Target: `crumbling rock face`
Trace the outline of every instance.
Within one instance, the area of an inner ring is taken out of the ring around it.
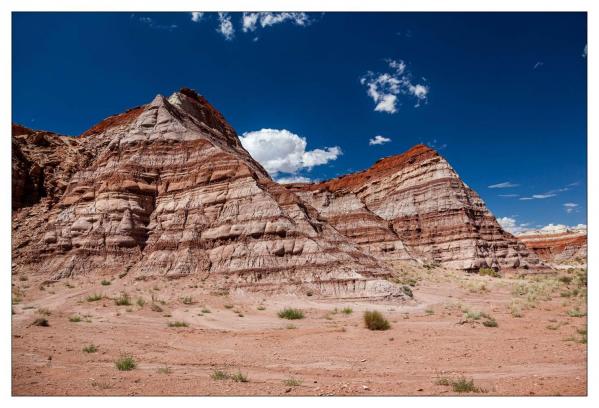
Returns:
[[[390,260],[411,258],[426,263],[439,263],[447,267],[477,272],[480,267],[505,268],[526,268],[538,264],[538,259],[528,251],[522,243],[502,229],[476,193],[463,183],[447,161],[427,146],[418,145],[403,154],[383,159],[367,170],[317,184],[292,184],[287,187],[315,207],[324,218],[355,243],[374,256]]]
[[[149,104],[106,119],[79,137],[65,139],[84,150],[91,160],[77,164],[64,175],[65,185],[48,193],[53,199],[42,211],[39,204],[29,203],[27,217],[13,217],[13,259],[16,269],[45,274],[52,280],[83,274],[129,274],[139,279],[154,277],[174,278],[192,276],[208,279],[215,284],[254,290],[310,290],[324,295],[340,297],[402,297],[402,289],[387,281],[391,271],[320,218],[318,212],[292,192],[273,182],[263,168],[243,149],[235,132],[219,112],[194,91],[184,89],[167,98],[159,95]],[[30,172],[29,162],[13,157],[19,179]],[[16,231],[27,231],[27,238]]]

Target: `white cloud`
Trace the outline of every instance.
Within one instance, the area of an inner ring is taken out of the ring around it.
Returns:
[[[587,58],[588,52],[588,44],[585,44],[585,45],[582,55],[583,58]]]
[[[529,230],[528,225],[530,223],[518,223],[516,219],[512,217],[502,217],[497,219],[497,221],[503,229],[513,234],[521,233]]]
[[[216,31],[220,33],[224,36],[226,40],[232,40],[234,36],[235,30],[233,24],[231,20],[231,16],[226,12],[218,12],[219,25]]]
[[[580,206],[576,203],[575,203],[568,202],[563,204],[564,208],[564,209],[566,212],[567,213],[578,212],[578,207]]]
[[[287,177],[277,178],[276,181],[281,184],[300,183],[309,183],[313,181],[310,178],[302,176],[290,176],[292,177]]]
[[[191,20],[194,22],[200,22],[204,14],[203,12],[191,12]]]
[[[562,224],[553,224],[551,223],[538,229],[527,229],[519,233],[519,235],[530,234],[557,234],[561,233],[570,232],[587,233],[587,224],[579,224],[575,226],[569,226]]]
[[[518,187],[519,185],[520,184],[516,184],[509,181],[505,181],[507,182],[496,183],[498,184],[489,185],[488,188],[492,189],[496,189],[499,188],[499,189],[508,188]]]
[[[506,198],[512,198],[519,197],[519,194],[500,194],[497,196],[501,197]]]
[[[367,95],[372,98],[375,103],[375,111],[388,113],[392,114],[398,111],[399,96],[406,95],[416,99],[415,107],[419,107],[422,102],[426,102],[430,88],[423,84],[413,83],[411,73],[407,71],[407,66],[404,61],[386,60],[388,66],[392,72],[376,73],[369,71],[360,79],[360,83],[367,87]]]
[[[276,24],[280,24],[286,22],[290,22],[299,26],[308,26],[311,22],[309,16],[303,12],[282,12],[278,13],[268,12],[244,12],[242,16],[242,28],[243,32],[254,32],[258,27],[265,28]]]
[[[433,149],[438,151],[441,150],[445,149],[447,146],[447,144],[445,143],[438,143],[437,139],[434,139],[432,142],[430,141],[426,143],[426,145]]]
[[[391,142],[391,139],[380,135],[377,135],[373,138],[369,139],[369,145],[381,145],[385,143]]]
[[[327,147],[323,149],[306,150],[307,142],[305,138],[284,129],[262,129],[257,131],[247,132],[240,136],[240,140],[243,146],[252,156],[256,160],[268,171],[271,176],[275,176],[280,173],[287,173],[297,176],[299,171],[305,169],[309,170],[316,166],[322,165],[336,159],[342,154],[340,147]]]
[[[537,69],[542,67],[544,64],[544,62],[540,61],[538,61],[534,64],[533,69],[533,70],[537,70]]]
[[[554,197],[557,195],[555,194],[550,193],[548,194],[534,194],[532,197],[532,198],[537,199],[544,199]]]

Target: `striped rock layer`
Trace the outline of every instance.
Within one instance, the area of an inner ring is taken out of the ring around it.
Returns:
[[[519,235],[518,238],[532,251],[542,260],[551,263],[561,264],[574,262],[581,264],[586,264],[587,252],[587,235],[586,231],[569,231],[553,234],[528,234]]]
[[[327,181],[313,184],[292,184],[287,187],[316,209],[326,221],[368,253],[380,259],[395,260],[413,260],[423,263],[438,263],[447,267],[477,272],[483,266],[497,269],[512,268],[527,268],[539,264],[538,258],[528,250],[522,242],[503,230],[478,195],[463,182],[445,159],[432,149],[423,145],[418,145],[403,154],[382,159],[367,170]]]
[[[403,296],[401,288],[387,281],[392,271],[322,219],[316,210],[292,192],[272,181],[266,172],[242,147],[234,130],[206,100],[191,90],[184,89],[167,98],[159,95],[151,103],[108,118],[75,139],[51,134],[41,147],[27,142],[20,150],[25,158],[13,157],[13,169],[18,181],[13,180],[13,269],[45,274],[52,280],[84,274],[129,275],[138,278],[195,276],[221,286],[268,290],[314,291],[323,295],[342,297],[382,297]],[[46,192],[25,202],[23,197],[31,190]],[[48,163],[47,158],[56,156],[59,163]],[[34,132],[20,128],[16,133],[27,134]],[[12,141],[24,137],[15,134]],[[31,171],[35,165],[42,170]],[[38,187],[48,183],[48,189]]]

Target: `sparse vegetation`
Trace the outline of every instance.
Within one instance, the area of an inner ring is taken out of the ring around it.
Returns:
[[[286,308],[283,310],[278,312],[278,316],[285,319],[292,320],[302,319],[304,318],[304,314],[302,310],[298,309],[290,308]]]
[[[193,298],[190,296],[186,296],[182,298],[181,301],[184,304],[189,305],[193,304]]]
[[[266,307],[262,305],[261,305],[257,307],[257,310],[262,311],[266,309]]]
[[[31,323],[35,326],[47,327],[49,326],[49,322],[48,319],[44,318],[38,318],[33,321],[35,322]]]
[[[561,282],[567,285],[571,283],[573,279],[571,276],[563,275],[565,276],[561,276],[557,279]]]
[[[115,363],[116,368],[121,371],[129,371],[133,370],[136,366],[136,363],[133,357],[128,355],[124,355],[119,358]]]
[[[208,308],[204,308],[200,311],[203,313],[211,313],[211,312]]]
[[[152,311],[157,312],[163,312],[162,306],[161,308],[158,304],[154,303],[152,303],[150,308],[151,308]]]
[[[444,386],[448,386],[452,385],[451,379],[450,379],[446,377],[439,377],[435,382],[435,384]]]
[[[168,323],[168,327],[188,327],[188,323],[181,321],[173,321],[175,322],[170,322]]]
[[[379,311],[366,311],[364,314],[364,320],[366,327],[370,330],[387,330],[390,328],[390,324]]]
[[[405,294],[410,297],[412,298],[413,296],[413,292],[410,286],[405,285],[401,287],[404,293]]]
[[[459,393],[471,393],[469,392],[477,393],[486,392],[479,388],[474,385],[474,381],[472,379],[468,380],[462,376],[461,378],[452,381],[451,384],[453,391]]]
[[[227,309],[231,309],[235,306],[231,304],[230,304],[226,304],[223,306]]]
[[[428,315],[433,315],[435,313],[433,309],[432,308],[428,308],[425,310],[425,314]]]
[[[298,379],[293,378],[289,378],[283,381],[283,383],[287,386],[292,387],[296,387],[301,385],[303,381]]]
[[[168,365],[163,366],[165,367],[161,367],[157,370],[159,374],[171,374],[172,372],[172,371]]]
[[[298,329],[297,328],[296,326],[292,324],[288,324],[286,327],[286,329],[290,330],[294,329]]]
[[[582,317],[586,316],[586,312],[580,311],[579,308],[575,308],[575,309],[570,310],[567,312],[568,316],[573,317]]]
[[[230,378],[230,374],[227,373],[227,372],[220,370],[216,370],[212,372],[211,377],[214,380],[226,380]]]
[[[491,268],[480,268],[479,271],[479,275],[482,276],[488,276],[497,278],[501,276],[495,269]]]
[[[138,306],[142,307],[143,309],[143,305],[144,306],[146,302],[143,298],[139,297],[136,302]]]
[[[129,295],[127,293],[123,292],[118,298],[115,298],[115,304],[118,306],[130,306],[131,304],[131,299]]]
[[[244,374],[239,371],[238,373],[231,375],[231,377],[230,378],[236,382],[241,382],[246,383],[244,382],[249,382],[248,376]]]
[[[92,302],[100,300],[104,297],[103,296],[102,294],[93,294],[88,296],[87,295],[86,299],[88,302]]]
[[[101,281],[101,285],[106,286],[112,285],[111,284],[111,282],[107,280],[105,280],[105,279]]]
[[[97,346],[93,344],[89,344],[83,348],[83,352],[88,353],[95,353],[98,349],[98,347]]]
[[[487,316],[485,320],[482,322],[483,326],[488,327],[497,327],[498,325],[496,319],[490,316]]]
[[[340,311],[344,314],[349,315],[353,313],[353,309],[350,307],[345,307]]]
[[[69,317],[69,321],[72,322],[77,323],[82,321],[81,316],[77,315],[72,315],[74,316]]]
[[[45,308],[38,308],[37,311],[38,314],[45,316],[49,316],[51,315],[51,311],[49,309]]]

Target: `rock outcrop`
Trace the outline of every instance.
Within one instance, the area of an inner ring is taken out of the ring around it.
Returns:
[[[586,264],[587,252],[587,233],[586,228],[567,228],[544,230],[531,231],[518,235],[519,239],[542,260],[551,264],[558,264],[581,265]]]
[[[220,286],[267,290],[311,291],[324,295],[342,297],[379,297],[404,296],[401,288],[388,281],[391,271],[323,220],[316,210],[293,193],[273,181],[262,167],[243,149],[234,130],[204,98],[189,89],[184,89],[167,98],[159,95],[151,103],[108,118],[77,138],[54,135],[21,129],[12,139],[18,146],[13,156],[13,261],[15,269],[31,273],[42,273],[52,280],[84,274],[128,274],[137,278],[195,276]]]
[[[463,182],[445,159],[432,149],[423,145],[418,145],[403,154],[382,159],[367,170],[327,181],[313,184],[292,184],[286,186],[316,209],[324,219],[368,253],[378,258],[408,260],[412,259],[426,263],[438,263],[447,267],[477,272],[481,267],[504,268],[527,268],[538,264],[538,258],[530,253],[524,245],[513,236],[503,230],[478,195]]]

